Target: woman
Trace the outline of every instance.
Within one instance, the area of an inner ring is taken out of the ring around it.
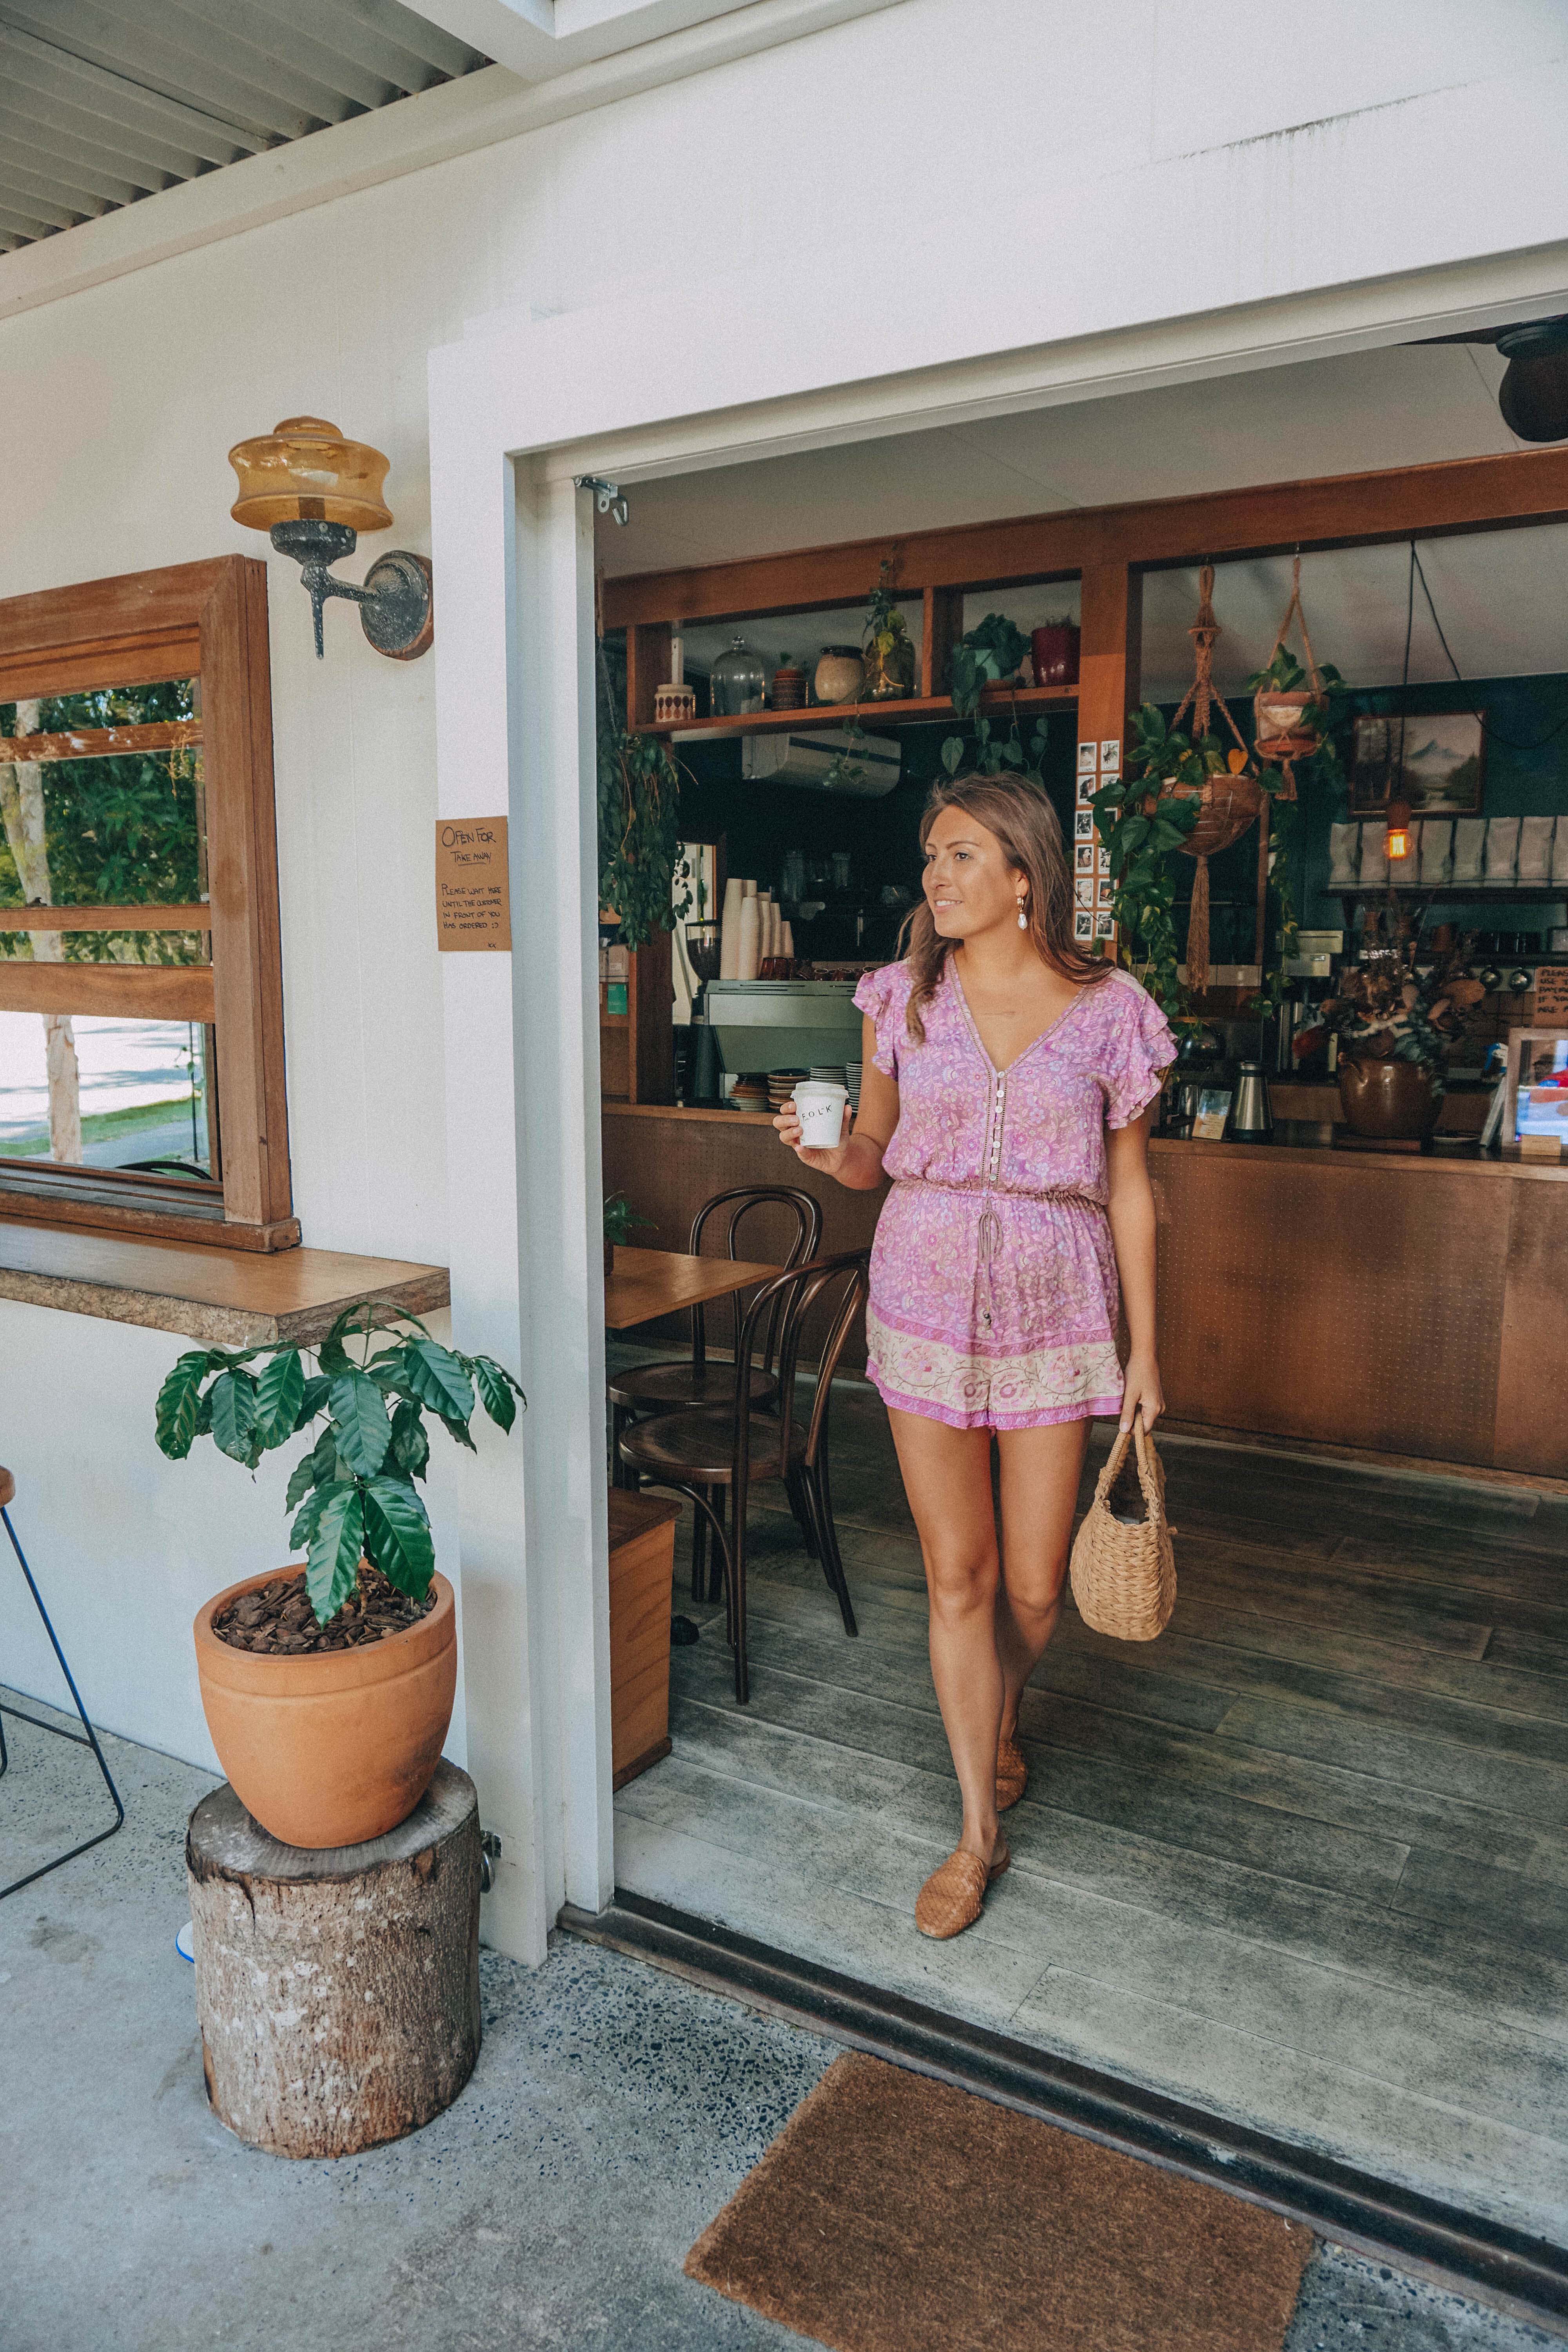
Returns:
[[[868,1371],[885,1402],[926,1567],[932,1675],[963,1801],[962,1841],[920,1893],[915,1923],[927,1936],[952,1937],[978,1918],[986,1887],[1010,1862],[997,1816],[1024,1794],[1028,1769],[1016,1736],[1021,1692],[1056,1628],[1089,1422],[1097,1414],[1152,1424],[1163,1404],[1155,1357],[1155,1223],[1145,1155],[1151,1111],[1175,1045],[1162,1013],[1128,973],[1072,946],[1072,897],[1058,824],[1045,794],[1021,779],[969,774],[934,786],[921,821],[924,904],[913,914],[905,961],[864,976],[855,997],[864,1014],[863,1083],[855,1127],[830,1150],[803,1147],[793,1102],[773,1123],[801,1160],[856,1190],[895,1180],[877,1228],[868,1309]],[[999,1454],[1003,1546],[1000,1562],[989,1464],[994,1432]],[[1116,1354],[1119,1277],[1131,1349],[1124,1375]]]

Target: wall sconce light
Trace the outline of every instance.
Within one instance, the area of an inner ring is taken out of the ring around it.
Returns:
[[[268,532],[273,548],[298,562],[312,604],[316,656],[324,657],[322,609],[329,597],[345,598],[360,605],[363,631],[374,648],[394,659],[413,660],[426,652],[433,639],[433,575],[429,561],[408,551],[395,550],[377,558],[362,587],[339,580],[327,567],[354,551],[359,531],[388,529],[394,519],[382,495],[390,459],[368,446],[345,439],[334,425],[317,418],[297,417],[282,420],[271,434],[240,443],[228,453],[240,486],[231,514],[239,523]]]
[[[1411,811],[1408,803],[1402,800],[1395,799],[1389,802],[1386,811],[1385,852],[1390,866],[1409,857],[1411,846]]]

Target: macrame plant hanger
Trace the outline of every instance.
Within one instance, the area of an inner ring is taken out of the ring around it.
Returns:
[[[1197,825],[1182,847],[1196,859],[1186,947],[1187,987],[1196,994],[1207,989],[1210,977],[1210,906],[1208,855],[1237,840],[1257,812],[1250,804],[1239,821],[1213,808],[1212,788],[1217,778],[1204,789],[1205,805]],[[1171,732],[1179,731],[1183,719],[1191,708],[1194,719],[1192,737],[1194,747],[1209,735],[1213,708],[1217,705],[1240,750],[1228,755],[1231,778],[1239,779],[1251,756],[1225,699],[1213,686],[1214,646],[1222,632],[1213,610],[1214,566],[1205,562],[1200,572],[1200,602],[1196,622],[1188,629],[1194,645],[1194,679],[1172,721]]]
[[[1317,729],[1280,730],[1266,717],[1264,705],[1279,702],[1280,698],[1265,686],[1253,698],[1257,721],[1256,756],[1282,767],[1283,783],[1277,798],[1290,803],[1298,798],[1292,760],[1308,757],[1318,749],[1322,737]],[[1268,667],[1284,646],[1293,614],[1299,623],[1311,688],[1311,700],[1325,701],[1328,696],[1311,646],[1300,591],[1300,558],[1298,552],[1293,562],[1291,595],[1275,639]]]

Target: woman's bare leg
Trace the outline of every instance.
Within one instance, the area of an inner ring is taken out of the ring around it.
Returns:
[[[930,1595],[930,1655],[938,1700],[963,1798],[963,1823],[960,1843],[990,1863],[998,1844],[994,1774],[1005,1687],[998,1644],[999,1565],[990,1472],[990,1431],[952,1429],[926,1417],[890,1409],[889,1418],[908,1498],[921,1544]]]
[[[1020,1695],[1055,1632],[1059,1617],[1069,1552],[1072,1520],[1090,1424],[1085,1421],[998,1433],[1004,1564],[998,1584],[995,1612],[996,1643],[1005,1688],[1000,1731],[1010,1738],[1016,1731]]]

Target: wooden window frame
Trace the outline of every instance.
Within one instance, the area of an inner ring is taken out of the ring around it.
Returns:
[[[232,555],[0,600],[0,703],[195,676],[201,679],[209,897],[203,912],[211,934],[211,992],[222,1128],[222,1200],[197,1202],[177,1182],[54,1168],[0,1180],[0,1217],[94,1227],[265,1251],[292,1247],[300,1238],[292,1212],[288,1134],[265,562]],[[147,980],[189,990],[197,973],[149,968]]]

